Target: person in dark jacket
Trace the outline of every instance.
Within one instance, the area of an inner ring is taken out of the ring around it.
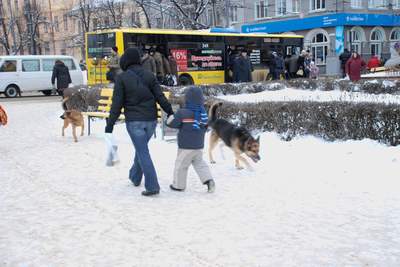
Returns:
[[[282,74],[283,76],[285,72],[285,63],[283,57],[279,54],[275,52],[274,51],[275,70],[275,78],[279,80]]]
[[[297,78],[297,71],[299,70],[298,65],[299,56],[295,54],[293,55],[291,55],[287,62],[289,67],[288,69],[290,78]]]
[[[350,59],[351,55],[351,54],[347,48],[345,48],[343,53],[340,54],[339,57],[340,62],[341,66],[342,73],[342,77],[345,77],[346,75],[346,69],[345,67],[348,60]]]
[[[232,66],[233,70],[233,81],[234,83],[247,82],[251,82],[252,80],[252,75],[253,67],[250,60],[247,55],[247,51],[243,50],[242,50],[239,56],[235,58]]]
[[[147,196],[159,194],[160,188],[157,178],[157,174],[150,155],[148,147],[148,143],[154,133],[157,122],[157,110],[156,103],[158,103],[161,107],[169,116],[173,114],[172,107],[162,92],[159,84],[154,74],[140,66],[141,59],[139,50],[135,48],[128,48],[120,59],[120,65],[123,72],[116,77],[110,114],[105,131],[107,133],[112,133],[114,125],[121,113],[121,109],[124,108],[125,121],[127,130],[130,136],[135,149],[135,156],[133,165],[129,173],[129,178],[135,186],[140,186],[143,174],[145,178],[145,190],[142,195]]]
[[[213,179],[209,168],[207,164],[203,159],[204,138],[208,121],[207,113],[204,107],[204,98],[201,87],[192,86],[187,88],[185,94],[185,107],[179,110],[173,115],[168,118],[167,125],[170,127],[179,129],[178,136],[178,154],[175,162],[174,177],[173,182],[170,186],[171,189],[177,191],[182,191],[186,188],[187,176],[190,165],[192,164],[202,183],[208,186],[208,192],[213,192],[215,188],[215,183]]]
[[[151,72],[155,75],[156,75],[156,63],[153,57],[150,55],[148,50],[146,50],[145,49],[144,54],[141,60],[141,65],[142,63],[143,68]]]
[[[68,67],[60,60],[56,60],[53,69],[51,81],[54,89],[55,85],[55,80],[57,80],[57,84],[56,88],[59,95],[64,96],[64,90],[70,86],[68,85],[72,83],[72,82]]]
[[[366,67],[366,63],[364,61],[357,52],[353,52],[352,57],[347,61],[346,66],[346,73],[348,74],[351,81],[359,81],[361,78],[361,71]]]

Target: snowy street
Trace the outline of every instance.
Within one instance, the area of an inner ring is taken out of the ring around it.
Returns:
[[[115,125],[114,131],[119,147],[120,163],[113,167],[105,167],[106,148],[103,137],[105,122],[100,119],[92,124],[92,136],[78,136],[79,143],[73,143],[71,126],[66,131],[66,136],[62,138],[61,102],[30,101],[2,103],[9,116],[9,125],[0,128],[0,266],[15,267],[58,266],[326,266],[400,266],[400,147],[389,147],[370,140],[329,143],[313,137],[297,138],[290,142],[281,141],[274,133],[262,133],[261,138],[261,161],[253,165],[254,171],[234,169],[233,152],[223,147],[224,160],[218,148],[214,151],[217,164],[210,166],[216,182],[216,193],[208,194],[191,168],[189,173],[188,186],[185,192],[171,192],[168,187],[171,182],[177,146],[175,141],[162,141],[159,134],[149,143],[162,191],[158,197],[148,198],[142,196],[143,185],[136,189],[129,180],[128,175],[134,151],[124,124]],[[204,157],[208,160],[205,148]]]

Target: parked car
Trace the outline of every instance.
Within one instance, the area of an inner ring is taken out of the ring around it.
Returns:
[[[23,92],[36,91],[40,91],[46,95],[52,95],[52,89],[51,78],[54,65],[56,60],[61,60],[69,69],[73,85],[84,85],[86,80],[85,74],[81,69],[77,60],[71,56],[55,55],[33,55],[25,56],[22,55],[18,56],[0,56],[0,93],[4,93],[8,97],[15,97],[22,94]]]

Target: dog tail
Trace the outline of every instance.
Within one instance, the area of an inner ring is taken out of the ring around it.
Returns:
[[[216,111],[218,107],[222,105],[222,102],[217,102],[213,104],[212,104],[209,110],[209,119],[208,123],[212,128],[217,118],[216,115]]]

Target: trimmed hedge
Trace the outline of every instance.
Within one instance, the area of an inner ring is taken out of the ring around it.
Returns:
[[[336,90],[352,92],[361,92],[373,94],[400,94],[400,80],[367,80],[354,83],[350,81],[330,78],[323,78],[318,80],[306,79],[294,79],[286,81],[281,80],[277,81],[263,82],[252,83],[230,84],[204,85],[200,86],[206,96],[231,95],[262,92],[267,90],[272,91],[288,88],[303,90],[316,90],[327,91]],[[171,87],[167,89],[178,95],[182,95],[186,87]]]
[[[375,103],[325,102],[301,101],[285,102],[234,103],[226,101],[218,111],[220,118],[228,118],[236,124],[245,126],[251,130],[272,131],[277,132],[285,140],[291,140],[294,136],[305,135],[313,135],[330,141],[337,140],[346,140],[350,139],[357,140],[368,138],[393,146],[400,144],[400,105]],[[257,83],[211,85],[201,86],[207,99],[212,100],[219,95],[224,95],[260,92],[266,90],[278,90],[289,87],[311,90],[319,89],[328,91],[336,89],[340,90],[363,92],[376,94],[383,93],[400,94],[400,81],[366,81],[358,83],[331,79],[312,80],[296,79],[289,81],[284,81]],[[83,111],[96,110],[101,86],[90,88],[72,88],[65,92],[70,98],[67,106]],[[182,97],[185,87],[175,87],[171,88],[163,87],[163,89],[171,91],[170,103],[182,104]]]
[[[231,120],[252,130],[272,131],[276,132],[285,140],[291,140],[294,136],[309,135],[317,136],[329,141],[350,139],[357,140],[367,138],[394,146],[400,144],[400,106],[396,105],[391,105],[367,103],[316,102],[292,101],[290,102],[263,102],[255,104],[241,104],[226,102],[219,108],[218,115],[221,118],[232,118]]]

